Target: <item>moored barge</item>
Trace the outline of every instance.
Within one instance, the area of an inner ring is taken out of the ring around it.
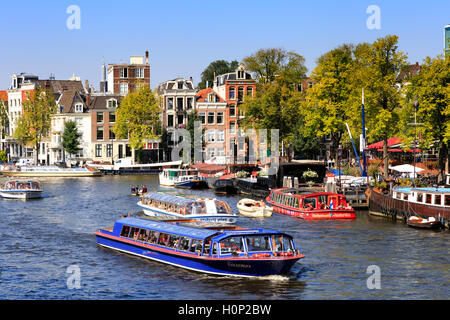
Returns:
[[[304,219],[309,220],[338,219],[355,219],[356,217],[355,210],[347,203],[344,195],[327,192],[311,192],[293,188],[282,188],[272,190],[266,201],[273,206],[274,212],[285,214]]]
[[[396,219],[406,220],[411,216],[417,216],[423,218],[428,218],[432,217],[448,227],[450,218],[450,188],[434,188],[394,187],[391,193],[386,194],[372,189],[368,190],[369,202],[369,213],[373,215],[377,215],[389,217]]]
[[[253,277],[284,274],[288,272],[295,263],[304,256],[295,247],[292,237],[282,232],[264,229],[256,229],[232,228],[220,229],[206,228],[202,229],[184,226],[173,223],[127,217],[116,221],[113,227],[100,229],[94,233],[99,245],[105,247],[155,261],[194,271],[225,276]]]

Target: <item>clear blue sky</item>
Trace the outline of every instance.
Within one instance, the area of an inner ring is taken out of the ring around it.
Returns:
[[[74,74],[89,81],[98,89],[101,73],[101,64],[103,55],[107,63],[129,62],[129,55],[143,55],[147,49],[150,53],[151,77],[151,88],[162,82],[177,77],[193,77],[195,83],[199,83],[202,70],[211,62],[218,59],[239,60],[261,48],[278,47],[295,51],[305,57],[308,73],[314,68],[316,59],[322,54],[343,43],[371,42],[388,34],[397,34],[399,38],[399,47],[408,54],[410,62],[422,61],[426,56],[434,56],[443,52],[443,27],[450,23],[450,0],[408,1],[351,0],[345,1],[326,0],[320,1],[287,0],[269,1],[264,0],[186,1],[173,0],[169,1],[143,0],[114,1],[46,0],[38,1],[23,0],[3,2],[0,14],[0,32],[2,39],[0,54],[0,89],[8,89],[11,73],[31,72],[46,80],[52,72],[59,79],[68,79]],[[381,12],[381,30],[369,30],[365,24],[370,15],[365,12],[369,5],[379,5]],[[70,5],[78,5],[81,11],[81,30],[69,30],[65,24],[70,15],[65,12]]]

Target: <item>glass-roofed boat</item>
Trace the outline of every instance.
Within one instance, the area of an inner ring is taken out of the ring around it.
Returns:
[[[130,217],[126,217],[116,221],[113,227],[99,229],[95,234],[98,245],[147,259],[203,273],[228,276],[251,277],[286,274],[298,260],[304,257],[295,247],[292,236],[279,231],[264,229],[251,229],[235,227],[215,228],[196,228],[178,225],[177,223],[157,221]]]
[[[221,224],[231,224],[237,221],[238,215],[232,213],[231,209],[227,203],[216,199],[206,198],[200,198],[196,196],[186,196],[175,194],[156,192],[151,192],[144,195],[137,205],[143,209],[144,215],[161,217],[165,218],[186,219],[194,220],[206,223]]]

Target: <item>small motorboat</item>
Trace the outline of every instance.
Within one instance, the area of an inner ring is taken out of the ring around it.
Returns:
[[[41,198],[42,189],[40,183],[36,181],[28,180],[8,180],[5,184],[0,190],[0,194],[3,198],[12,199],[32,199]]]
[[[418,228],[424,228],[428,229],[439,228],[441,225],[440,221],[435,219],[434,217],[430,217],[426,219],[416,216],[412,216],[408,218],[407,222],[408,226]]]
[[[261,200],[262,201],[257,201],[250,199],[242,199],[238,202],[237,207],[241,215],[249,217],[268,217],[272,216],[273,208],[268,206]]]

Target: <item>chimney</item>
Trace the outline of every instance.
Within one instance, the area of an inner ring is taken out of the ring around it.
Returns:
[[[89,93],[89,81],[87,80],[85,80],[85,88]]]
[[[148,65],[149,63],[149,53],[147,50],[145,53],[145,64]]]
[[[189,80],[193,83],[193,78],[191,76]]]

